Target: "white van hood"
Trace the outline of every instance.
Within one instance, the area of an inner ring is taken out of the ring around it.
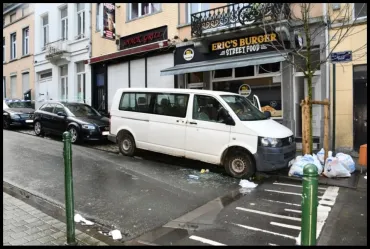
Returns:
[[[285,138],[293,135],[293,133],[290,129],[271,119],[266,119],[268,120],[248,121],[242,121],[243,125],[257,133],[260,137],[281,138]]]

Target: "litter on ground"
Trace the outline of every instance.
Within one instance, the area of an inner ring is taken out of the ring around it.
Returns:
[[[242,188],[254,188],[258,186],[258,184],[256,184],[247,180],[241,180],[239,184]]]
[[[77,224],[78,223],[82,222],[83,225],[93,225],[94,223],[88,220],[87,220],[80,215],[81,214],[77,214],[74,216],[74,220]]]
[[[110,235],[112,236],[113,240],[115,240],[122,239],[122,235],[120,231],[118,230],[112,230],[114,231],[110,231],[109,234]]]

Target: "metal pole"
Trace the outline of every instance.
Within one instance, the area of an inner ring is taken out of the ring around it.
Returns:
[[[66,217],[67,239],[67,245],[76,245],[75,234],[74,211],[74,201],[73,188],[72,165],[72,155],[71,138],[71,134],[68,132],[64,132],[63,135],[64,148],[63,152],[64,152],[65,175],[65,197]]]
[[[309,164],[304,167],[303,172],[303,179],[302,202],[302,207],[301,230],[301,245],[305,246],[316,245],[317,216],[318,198],[318,172],[316,166],[312,164]]]
[[[334,153],[335,149],[335,145],[336,129],[336,95],[336,65],[337,64],[333,63],[333,127],[332,144],[332,150]]]

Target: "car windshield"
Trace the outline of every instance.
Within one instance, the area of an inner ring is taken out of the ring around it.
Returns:
[[[10,101],[5,101],[5,102],[9,109],[10,108],[33,108],[33,106],[31,102],[24,102],[16,101],[18,102]]]
[[[264,113],[263,113],[258,109],[245,97],[238,95],[221,95],[221,97],[230,107],[238,117],[241,121],[248,121],[263,120],[267,119]]]
[[[79,117],[92,116],[100,116],[100,113],[98,112],[93,108],[87,105],[81,104],[65,104],[65,106],[73,116]]]

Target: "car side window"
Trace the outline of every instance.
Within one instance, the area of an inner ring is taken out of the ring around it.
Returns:
[[[59,112],[61,112],[65,114],[65,110],[63,106],[58,104],[57,104],[54,109],[53,113],[56,114]]]
[[[55,104],[47,104],[41,108],[39,109],[46,112],[52,113],[55,106]]]
[[[153,107],[154,103],[153,100],[154,93],[123,93],[123,94],[120,101],[119,110],[126,111],[138,112],[147,113],[153,113]]]
[[[204,95],[194,95],[193,110],[193,119],[196,120],[206,121],[213,122],[223,123],[224,121],[219,114],[219,112],[222,106],[219,102],[218,100],[213,97]]]
[[[186,113],[189,96],[188,94],[182,94],[162,93],[158,93],[156,96],[155,101],[156,99],[154,106],[154,114],[184,118],[186,117]]]

